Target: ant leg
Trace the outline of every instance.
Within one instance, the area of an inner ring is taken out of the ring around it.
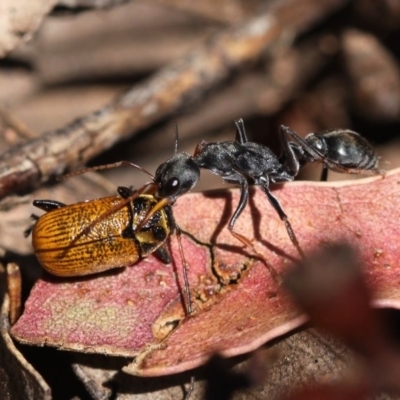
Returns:
[[[386,171],[382,169],[376,168],[369,169],[359,168],[350,168],[341,166],[329,161],[330,160],[325,160],[326,167],[338,172],[349,174],[360,174],[362,173],[370,175],[381,175],[383,178],[386,174]]]
[[[188,316],[193,313],[192,305],[189,282],[188,275],[188,264],[185,257],[181,240],[181,235],[182,235],[180,227],[176,223],[173,213],[168,204],[168,199],[163,199],[157,203],[140,224],[139,228],[147,222],[151,217],[156,212],[160,209],[165,207],[165,210],[168,215],[168,219],[171,221],[172,231],[175,231],[176,237],[177,237],[179,250],[182,262],[183,273],[185,289],[186,299],[182,299],[183,303],[186,304],[186,311]],[[162,251],[166,249],[159,248],[157,251],[157,256],[159,256],[163,262],[169,260],[168,264],[171,261],[168,253]]]
[[[192,307],[192,303],[189,283],[188,274],[188,265],[185,258],[182,244],[181,239],[182,232],[181,231],[180,227],[174,222],[174,227],[178,243],[179,250],[182,262],[184,282],[185,286],[186,299],[185,304],[186,302],[186,306],[187,316],[191,315],[193,311]]]
[[[241,194],[238,206],[231,218],[229,222],[228,228],[230,232],[234,237],[240,241],[246,246],[250,247],[255,253],[259,255],[259,253],[255,249],[253,243],[249,239],[235,231],[234,230],[234,226],[238,217],[239,217],[246,205],[248,201],[249,193],[248,189],[249,187],[247,180],[243,179],[241,183]]]
[[[182,233],[180,228],[177,224],[175,220],[174,216],[170,207],[167,207],[165,210],[168,215],[168,217],[171,222],[172,227],[175,232],[178,241],[178,245],[182,263],[184,282],[185,286],[186,300],[182,299],[186,304],[186,311],[188,316],[192,314],[193,311],[192,306],[188,274],[188,264],[185,257],[181,240]]]
[[[327,181],[329,169],[340,171],[344,173],[355,173],[368,172],[364,168],[354,169],[348,169],[342,166],[338,163],[331,160],[318,149],[313,146],[304,139],[297,135],[294,131],[287,127],[282,125],[280,131],[281,139],[285,149],[285,154],[289,157],[287,152],[291,152],[298,165],[297,168],[293,170],[295,176],[298,172],[298,168],[305,164],[307,162],[313,162],[318,161],[322,163],[322,169],[320,181]],[[373,175],[381,172],[373,170],[371,170]],[[310,138],[312,134],[308,134],[305,139]],[[288,138],[292,138],[295,142],[293,142]],[[296,158],[295,149],[298,153]],[[290,164],[288,168],[291,168]]]
[[[190,380],[190,384],[189,389],[188,389],[184,398],[184,400],[189,400],[194,390],[195,378],[194,376],[191,376]]]
[[[263,184],[261,187],[267,196],[269,201],[275,210],[278,214],[280,218],[285,224],[288,235],[290,239],[294,245],[297,249],[302,258],[305,258],[305,254],[301,248],[297,238],[295,234],[287,216],[283,210],[278,200],[270,191],[268,185]]]
[[[209,144],[205,141],[203,140],[199,143],[198,143],[195,149],[193,157],[197,157],[202,151],[205,146],[205,145]]]
[[[292,144],[300,154],[304,157],[304,161],[311,162],[309,161],[325,160],[325,156],[318,150],[312,146],[304,139],[298,135],[291,129],[281,124],[280,131],[280,135],[282,142],[283,140],[284,145],[288,145]],[[291,138],[296,142],[293,142],[287,138]]]
[[[283,153],[284,163],[284,169],[289,171],[290,175],[294,178],[298,173],[301,166],[300,160],[299,158],[305,159],[306,157],[302,144],[303,142],[301,138],[296,135],[294,131],[287,127],[281,125],[279,132]],[[290,140],[292,137],[297,143]]]
[[[326,165],[325,167],[325,164],[323,164],[322,169],[320,180],[320,181],[325,182],[329,179],[327,179],[328,177],[328,173],[329,171]]]
[[[243,180],[241,183],[241,194],[238,206],[230,220],[228,227],[228,229],[233,236],[247,247],[248,247],[259,257],[264,261],[268,269],[275,281],[279,282],[279,274],[275,269],[256,248],[250,239],[234,230],[234,226],[238,217],[239,217],[246,205],[248,201],[249,193],[249,186],[247,180],[243,178]]]
[[[367,170],[363,168],[349,168],[341,167],[333,163],[328,160],[324,160],[323,167],[321,175],[320,181],[327,181],[328,173],[330,168],[335,171],[338,172],[349,174],[358,174],[377,175],[381,175],[383,178],[386,174],[386,171],[378,168],[370,169]]]
[[[246,179],[243,177],[242,181],[240,182],[241,192],[239,203],[233,215],[230,220],[228,228],[230,230],[233,232],[233,228],[236,221],[244,209],[248,201],[249,193],[249,185]]]
[[[317,150],[310,146],[307,142],[288,127],[281,125],[280,130],[280,136],[283,149],[285,169],[289,168],[290,173],[295,177],[298,173],[301,166],[305,164],[305,162],[310,162],[320,160],[322,163],[322,169],[320,181],[327,181],[328,173],[328,168],[333,168],[334,166],[330,164],[328,160]]]
[[[235,140],[241,144],[247,143],[248,141],[247,135],[245,130],[243,118],[235,121],[236,129],[236,136]]]

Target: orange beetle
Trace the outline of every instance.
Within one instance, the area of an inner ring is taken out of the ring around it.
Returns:
[[[114,196],[68,205],[50,200],[34,200],[33,205],[47,212],[40,217],[33,216],[37,221],[25,234],[32,232],[32,242],[34,250],[39,261],[45,270],[54,275],[61,276],[83,276],[134,264],[155,251],[165,263],[170,262],[168,253],[163,246],[168,237],[173,233],[175,226],[170,206],[163,207],[148,218],[148,214],[158,202],[153,195],[141,194],[130,202],[126,202],[127,198],[133,196],[134,192],[124,187],[118,187],[119,196]],[[111,215],[108,210],[115,210]]]

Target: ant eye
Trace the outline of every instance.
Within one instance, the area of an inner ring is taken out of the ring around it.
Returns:
[[[174,195],[178,191],[180,186],[180,182],[178,178],[172,177],[174,178],[170,178],[166,183],[164,187],[164,191],[166,196],[170,196]]]

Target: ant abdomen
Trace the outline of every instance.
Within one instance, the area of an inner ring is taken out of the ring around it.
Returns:
[[[350,130],[340,129],[316,133],[310,133],[304,139],[306,143],[316,150],[323,156],[323,160],[319,157],[311,156],[306,160],[307,162],[318,161],[326,162],[328,168],[339,172],[353,173],[351,172],[362,172],[362,170],[375,170],[378,166],[378,157],[373,147],[366,139],[356,132]]]

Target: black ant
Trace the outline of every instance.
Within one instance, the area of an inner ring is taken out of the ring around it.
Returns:
[[[378,158],[372,146],[357,133],[347,130],[333,130],[320,133],[310,134],[304,139],[300,138],[295,132],[285,126],[281,126],[280,133],[282,148],[282,154],[279,158],[266,146],[249,141],[246,134],[243,119],[235,121],[237,130],[235,141],[208,143],[203,141],[198,144],[193,156],[183,152],[177,153],[170,159],[160,165],[156,172],[154,180],[158,187],[155,197],[163,199],[160,205],[155,207],[154,213],[167,203],[171,204],[178,198],[193,188],[200,178],[200,169],[206,169],[219,176],[225,181],[240,186],[241,192],[239,203],[229,222],[228,227],[230,233],[248,247],[254,248],[250,240],[234,230],[234,225],[248,202],[249,194],[249,185],[257,185],[263,190],[271,204],[285,225],[290,239],[303,258],[304,254],[291,225],[277,198],[270,191],[269,183],[281,183],[294,180],[299,171],[300,167],[309,162],[321,161],[324,170],[322,176],[325,181],[328,169],[349,173],[359,173],[367,170],[373,173],[382,173],[377,167]]]
[[[183,152],[178,153],[178,133],[176,128],[174,156],[159,166],[154,177],[142,168],[126,161],[86,169],[78,172],[95,171],[126,165],[132,166],[145,172],[153,180],[133,195],[129,196],[119,205],[111,208],[96,219],[81,232],[85,234],[99,222],[133,200],[141,194],[152,194],[158,202],[143,220],[139,228],[145,225],[154,214],[167,206],[173,205],[177,198],[190,191],[200,179],[200,169],[207,169],[219,176],[225,181],[240,186],[241,192],[239,203],[228,224],[228,228],[232,235],[258,254],[250,240],[234,230],[234,225],[248,202],[250,185],[260,186],[280,218],[284,222],[290,239],[303,258],[304,254],[288,218],[277,199],[271,192],[269,187],[270,183],[280,183],[293,181],[302,166],[310,162],[321,162],[323,166],[322,178],[326,181],[328,169],[349,173],[358,173],[365,172],[384,174],[377,168],[378,158],[372,146],[357,133],[349,130],[332,130],[319,133],[311,133],[303,139],[288,127],[281,126],[280,131],[282,153],[279,158],[266,146],[248,141],[243,120],[236,120],[236,141],[209,143],[203,141],[198,144],[193,156]],[[179,233],[179,228],[174,221],[175,231]]]

